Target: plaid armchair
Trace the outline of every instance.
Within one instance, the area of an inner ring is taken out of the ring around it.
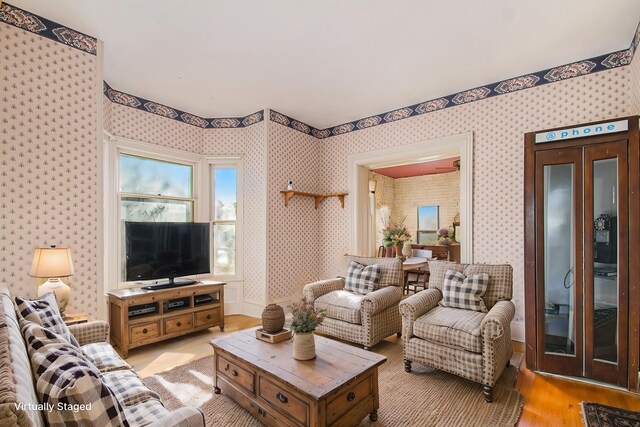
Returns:
[[[379,265],[381,273],[380,288],[366,295],[362,295],[345,290],[345,278],[338,278],[325,280],[305,285],[303,292],[305,299],[313,303],[315,308],[326,310],[326,315],[323,324],[317,328],[318,331],[341,339],[363,345],[365,349],[369,349],[385,338],[393,334],[400,334],[402,326],[398,305],[402,297],[403,270],[401,261],[396,258],[357,257],[345,255],[346,265],[352,260],[365,265]]]
[[[466,266],[445,261],[433,261],[429,263],[430,273],[429,288],[406,299],[399,305],[402,318],[403,346],[405,371],[410,373],[412,362],[416,362],[452,373],[482,384],[486,402],[493,402],[493,388],[513,353],[511,338],[510,323],[515,314],[515,305],[511,302],[512,294],[512,267],[508,265],[495,265],[475,264]],[[489,274],[489,284],[483,297],[488,313],[439,306],[445,274],[447,270],[462,271],[466,275],[485,273]]]

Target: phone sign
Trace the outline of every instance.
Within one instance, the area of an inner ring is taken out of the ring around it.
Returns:
[[[628,131],[628,120],[619,120],[621,121],[609,122],[574,128],[569,128],[552,131],[543,132],[535,134],[535,143],[553,142],[578,138]]]

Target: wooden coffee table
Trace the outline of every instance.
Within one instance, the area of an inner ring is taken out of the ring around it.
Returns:
[[[378,387],[378,367],[386,361],[386,357],[324,337],[316,336],[316,358],[309,361],[298,361],[292,358],[292,340],[272,344],[255,339],[255,328],[210,341],[214,350],[215,394],[223,393],[238,403],[266,425],[275,426],[352,426],[368,415],[372,421],[376,420],[379,406]]]

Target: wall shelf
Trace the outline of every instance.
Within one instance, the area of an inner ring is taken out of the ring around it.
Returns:
[[[317,209],[320,202],[327,198],[334,197],[338,198],[341,204],[342,208],[344,208],[344,197],[349,193],[342,193],[320,194],[303,192],[291,190],[284,190],[280,192],[284,195],[284,201],[285,207],[287,207],[291,198],[295,195],[301,196],[310,197],[314,198],[315,202],[315,209]]]

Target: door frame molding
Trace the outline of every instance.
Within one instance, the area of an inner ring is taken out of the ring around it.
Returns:
[[[473,132],[468,132],[460,134],[384,149],[349,155],[347,160],[348,166],[349,193],[352,200],[349,204],[350,214],[350,253],[357,255],[373,256],[374,246],[371,241],[376,236],[370,236],[371,224],[368,184],[368,172],[370,167],[382,167],[402,163],[415,163],[418,158],[437,156],[443,158],[450,156],[460,156],[460,215],[462,227],[461,262],[466,263],[473,263]]]

